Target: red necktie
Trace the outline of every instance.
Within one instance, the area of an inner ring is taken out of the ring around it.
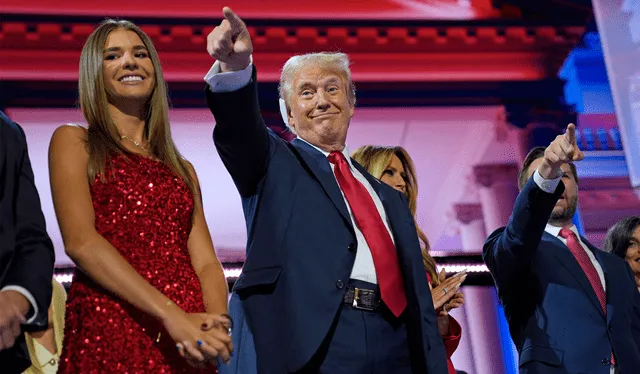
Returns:
[[[601,281],[593,264],[585,250],[579,242],[577,237],[573,231],[567,228],[562,228],[560,231],[560,236],[566,239],[567,246],[578,262],[589,281],[600,303],[602,309],[606,316],[606,295]]]
[[[399,317],[406,307],[407,301],[395,246],[370,194],[364,186],[354,177],[344,156],[341,152],[334,151],[328,156],[328,160],[335,165],[334,173],[341,189],[351,209],[355,222],[363,234],[371,252],[381,294],[381,298],[395,316]]]
[[[566,244],[570,251],[576,259],[587,277],[595,293],[603,311],[606,317],[606,294],[600,279],[593,263],[579,241],[575,233],[571,230],[567,228],[562,228],[560,231],[560,236],[566,239]],[[615,365],[615,359],[612,352],[611,363]]]

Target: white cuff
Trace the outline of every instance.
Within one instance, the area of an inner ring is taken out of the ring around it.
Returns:
[[[238,90],[248,85],[251,79],[253,67],[252,58],[251,56],[251,62],[245,69],[231,72],[221,72],[220,62],[216,61],[205,76],[204,79],[207,83],[211,91],[217,93],[230,92]]]
[[[11,291],[9,290],[15,291],[21,294],[29,301],[32,306],[34,312],[32,316],[27,320],[25,324],[29,324],[33,322],[36,318],[38,314],[38,307],[35,299],[30,292],[21,286],[10,285],[2,288],[0,292],[7,291]]]
[[[563,169],[559,169],[555,178],[551,179],[544,179],[537,170],[534,172],[533,177],[534,181],[538,187],[547,193],[553,194],[560,182],[564,173]]]

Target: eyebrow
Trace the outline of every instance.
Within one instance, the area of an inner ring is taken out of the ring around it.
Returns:
[[[339,84],[341,83],[341,79],[337,77],[332,76],[322,83],[325,84]],[[298,86],[299,89],[301,89],[312,86],[315,84],[311,81],[302,81]]]
[[[116,46],[114,47],[110,47],[103,50],[103,53],[105,53],[117,51],[121,51],[123,49],[120,47]],[[140,50],[146,50],[147,48],[143,45],[137,45],[133,47],[134,52],[135,51]]]

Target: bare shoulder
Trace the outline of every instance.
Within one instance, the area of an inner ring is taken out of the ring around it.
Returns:
[[[87,130],[81,126],[70,124],[59,126],[53,133],[50,144],[50,152],[58,152],[62,151],[65,153],[69,152],[75,154],[82,153],[87,154],[86,146],[87,136]]]

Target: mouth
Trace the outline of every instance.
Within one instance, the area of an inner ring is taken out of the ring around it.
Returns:
[[[311,117],[314,119],[319,119],[328,117],[333,116],[339,114],[337,113],[325,113]]]
[[[139,75],[135,75],[131,74],[133,75],[126,75],[119,78],[118,81],[122,83],[133,84],[141,82],[145,79],[143,76]]]

